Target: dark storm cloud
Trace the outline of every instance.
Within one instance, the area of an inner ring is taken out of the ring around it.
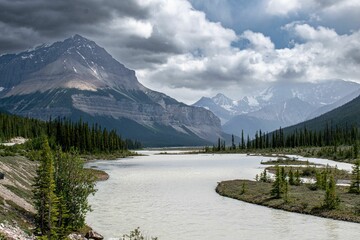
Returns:
[[[114,17],[131,17],[139,19],[145,19],[148,15],[147,9],[141,7],[134,1],[127,0],[123,1],[93,0],[63,0],[59,1],[37,0],[0,0],[0,32],[1,30],[0,40],[1,44],[0,51],[3,52],[10,50],[20,50],[25,47],[29,47],[35,44],[64,38],[76,33],[92,35],[97,32],[98,26],[109,23]],[[14,36],[5,35],[6,32]]]
[[[357,0],[306,0],[293,0],[289,1],[261,0],[254,1],[238,0],[102,0],[0,0],[0,54],[8,52],[17,52],[44,43],[60,41],[75,34],[79,34],[92,40],[104,48],[116,59],[130,68],[134,69],[141,82],[147,86],[191,102],[210,92],[242,92],[250,86],[256,88],[262,84],[279,81],[308,81],[320,79],[340,78],[357,81],[360,73],[359,63],[360,33],[360,5]]]

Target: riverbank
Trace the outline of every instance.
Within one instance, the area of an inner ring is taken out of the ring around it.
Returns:
[[[105,171],[93,168],[85,168],[85,171],[89,173],[88,174],[95,177],[96,181],[105,181],[109,179],[109,176]]]
[[[311,191],[308,184],[303,184],[299,186],[289,186],[287,201],[282,198],[278,199],[272,197],[270,193],[272,188],[272,183],[261,182],[246,180],[231,180],[218,183],[215,191],[222,196],[227,197],[246,202],[276,209],[305,214],[338,220],[360,223],[360,195],[352,194],[348,194],[348,187],[338,186],[336,187],[337,193],[340,199],[340,205],[337,209],[329,210],[322,208],[322,203],[326,192],[322,190]]]
[[[195,153],[225,154],[245,154],[254,156],[275,157],[284,157],[289,155],[293,155],[311,158],[316,158],[332,160],[334,161],[352,164],[357,160],[351,156],[345,154],[352,146],[340,146],[335,149],[329,146],[327,147],[308,147],[286,148],[275,148],[253,149],[229,149],[217,151],[214,151],[208,147],[206,147],[201,151]]]
[[[27,157],[27,152],[22,146],[24,145],[17,145],[8,147],[3,145],[0,149],[0,171],[1,175],[0,182],[0,239],[35,239],[35,237],[32,233],[34,228],[34,221],[35,211],[33,203],[33,182],[36,175],[36,170],[38,166],[38,162],[31,160]],[[89,175],[94,176],[96,181],[106,181],[110,176],[102,170],[90,168],[85,170]],[[80,229],[78,235],[83,236],[93,230],[87,226],[82,229]]]

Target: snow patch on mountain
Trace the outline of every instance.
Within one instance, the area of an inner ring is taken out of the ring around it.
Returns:
[[[74,81],[65,82],[64,87],[69,88],[71,88],[86,91],[97,91],[97,89],[95,85],[85,81],[79,81],[74,80]]]
[[[351,100],[356,96],[356,92],[344,99],[343,98],[355,90],[360,91],[360,84],[339,80],[330,80],[325,82],[313,83],[287,83],[275,84],[261,91],[252,96],[243,96],[239,101],[231,101],[223,94],[218,94],[212,98],[204,98],[193,105],[204,107],[215,113],[221,120],[225,132],[231,134],[237,132],[230,132],[235,130],[236,121],[241,121],[236,124],[243,127],[248,126],[249,133],[253,133],[259,129],[276,130],[271,127],[286,127],[304,121],[310,116],[317,116],[327,110],[332,109]],[[265,126],[267,123],[272,126]],[[246,124],[244,121],[250,121]],[[237,131],[242,129],[236,129]]]

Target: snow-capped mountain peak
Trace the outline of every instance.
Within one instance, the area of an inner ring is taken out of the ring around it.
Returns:
[[[215,113],[221,119],[224,124],[235,116],[249,116],[258,118],[262,120],[271,120],[274,126],[286,126],[300,122],[304,120],[309,116],[311,110],[313,116],[320,107],[335,103],[349,94],[360,89],[360,85],[356,83],[339,80],[331,80],[317,83],[281,83],[275,84],[264,89],[253,96],[245,96],[238,101],[234,101],[223,94],[218,94],[212,98],[207,98],[207,100],[195,103],[195,105],[205,107]],[[263,127],[259,126],[257,130]],[[244,117],[240,118],[244,121]]]
[[[103,126],[110,129],[115,128],[125,136],[137,139],[148,145],[171,145],[206,144],[217,139],[221,135],[220,120],[210,111],[185,105],[166,95],[146,88],[136,78],[135,71],[127,68],[94,42],[79,35],[75,35],[67,39],[48,45],[44,45],[21,53],[4,55],[0,57],[0,108],[12,113],[47,120],[51,117],[66,117],[77,120],[81,115],[85,121],[104,123]]]

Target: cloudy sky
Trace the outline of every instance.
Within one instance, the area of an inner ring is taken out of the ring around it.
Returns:
[[[324,81],[330,79],[341,79],[360,82],[360,0],[354,0],[122,0],[64,0],[60,1],[42,0],[0,0],[0,54],[19,51],[41,44],[65,39],[76,33],[95,41],[126,66],[135,70],[140,81],[149,88],[163,92],[185,103],[193,103],[202,96],[213,96],[220,91],[237,100],[270,83],[281,82]]]

